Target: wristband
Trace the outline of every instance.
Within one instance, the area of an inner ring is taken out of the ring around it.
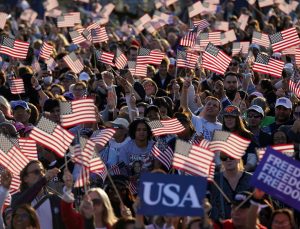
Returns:
[[[35,88],[36,91],[40,91],[42,89],[41,85],[39,85],[36,87]]]

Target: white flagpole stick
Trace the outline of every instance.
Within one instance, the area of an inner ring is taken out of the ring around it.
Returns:
[[[229,204],[230,203],[231,203],[230,199],[228,197],[223,191],[217,183],[213,180],[212,181],[212,182],[215,186],[220,192]]]

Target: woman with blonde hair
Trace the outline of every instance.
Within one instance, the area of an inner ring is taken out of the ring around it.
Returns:
[[[73,207],[74,197],[72,193],[73,180],[72,175],[68,170],[64,170],[64,174],[63,178],[65,185],[65,192],[61,201],[62,215],[63,221],[67,229],[84,229],[87,222],[93,221],[95,228],[102,229],[111,229],[114,224],[117,220],[117,218],[114,213],[111,203],[108,196],[104,190],[100,188],[93,188],[87,191],[86,195],[84,197],[80,207],[80,212],[77,212]]]
[[[3,96],[0,96],[0,111],[2,111],[6,119],[11,120],[13,120],[12,110],[10,104],[7,99]]]

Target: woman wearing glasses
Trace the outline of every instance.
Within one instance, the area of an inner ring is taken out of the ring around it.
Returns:
[[[62,217],[64,222],[67,229],[79,229],[88,228],[86,224],[94,224],[96,229],[110,229],[117,220],[115,215],[110,201],[108,196],[104,190],[100,188],[93,188],[87,191],[87,195],[85,195],[81,203],[80,208],[80,212],[77,212],[73,207],[74,197],[72,193],[73,181],[72,174],[67,170],[64,171],[65,192],[63,197],[61,201],[62,212]]]
[[[47,183],[58,174],[60,170],[56,168],[46,171],[40,161],[33,160],[28,163],[21,172],[20,175],[21,184],[20,185],[20,192],[19,192],[12,196],[12,200],[11,207],[15,208],[23,204],[28,204],[35,208],[40,222],[41,228],[46,229],[61,229],[65,228],[61,218],[60,211],[60,198],[56,195],[48,191],[46,187]]]

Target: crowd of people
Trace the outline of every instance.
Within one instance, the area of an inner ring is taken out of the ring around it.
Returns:
[[[88,40],[78,45],[73,43],[69,34],[71,30],[85,28],[100,17],[98,8],[102,1],[71,1],[70,5],[61,5],[60,9],[67,12],[80,12],[82,22],[71,28],[58,28],[54,17],[38,11],[39,1],[18,0],[13,7],[9,1],[0,6],[0,11],[9,14],[4,27],[0,31],[1,40],[5,36],[30,43],[26,59],[17,59],[2,53],[0,44],[0,134],[9,138],[27,138],[42,116],[57,124],[61,124],[60,102],[93,98],[97,122],[83,123],[66,129],[75,136],[73,146],[78,143],[79,136],[90,140],[100,130],[108,128],[115,130],[113,137],[103,146],[97,145],[94,153],[103,161],[112,180],[91,172],[89,182],[82,187],[74,188],[74,183],[79,177],[80,166],[70,159],[71,149],[65,152],[66,157],[60,157],[51,149],[37,143],[37,160],[32,160],[20,171],[20,186],[11,193],[14,174],[9,169],[1,166],[0,201],[2,212],[0,219],[0,228],[19,229],[57,229],[94,228],[98,229],[165,228],[227,228],[246,229],[250,228],[295,229],[300,227],[300,215],[298,211],[250,185],[250,180],[260,160],[257,150],[268,146],[294,144],[294,152],[288,156],[300,161],[300,100],[289,85],[291,79],[300,81],[300,73],[295,61],[295,55],[289,55],[252,43],[247,53],[232,54],[232,42],[218,47],[232,58],[224,75],[202,68],[201,60],[192,68],[177,68],[177,50],[187,50],[191,47],[180,46],[180,40],[189,30],[193,20],[205,19],[211,25],[202,32],[216,31],[214,25],[220,21],[229,22],[229,28],[234,30],[237,41],[252,41],[253,31],[262,32],[269,35],[294,27],[300,32],[300,5],[287,14],[279,8],[280,4],[292,5],[292,1],[276,1],[273,5],[261,8],[257,2],[235,0],[217,1],[216,12],[207,12],[189,19],[188,8],[194,1],[179,1],[167,6],[162,5],[158,10],[170,15],[168,23],[153,33],[145,30],[138,34],[133,31],[134,22],[146,13],[153,14],[155,6],[146,1],[149,7],[143,9],[139,3],[139,11],[132,11],[127,4],[115,8],[105,26],[109,41],[93,44]],[[175,141],[180,139],[191,143],[203,139],[211,141],[217,129],[233,133],[251,141],[242,158],[237,160],[222,152],[216,152],[214,160],[215,165],[214,182],[209,183],[203,205],[205,212],[204,217],[160,216],[149,216],[137,214],[140,203],[139,192],[139,181],[141,173],[150,172],[187,176],[184,171],[174,169],[171,162],[167,162],[153,152],[153,146],[157,147],[164,153],[175,150]],[[166,53],[159,65],[147,65],[147,76],[136,75],[130,68],[129,61],[136,61],[141,47]],[[258,53],[266,53],[276,59],[284,61],[284,67],[280,78],[252,70],[253,63]],[[154,137],[148,121],[166,120],[176,117],[185,129],[181,133]],[[123,70],[104,63],[96,59],[94,49],[115,53],[119,49],[127,56],[128,64]],[[63,58],[74,51],[84,67],[77,75]],[[45,40],[54,48],[51,55],[55,63],[50,64],[39,58],[41,46]],[[30,8],[38,12],[39,23],[24,21],[20,17],[23,11]],[[25,93],[13,94],[10,87],[12,78],[23,79]],[[237,19],[242,12],[250,17],[244,30],[239,28]]]

